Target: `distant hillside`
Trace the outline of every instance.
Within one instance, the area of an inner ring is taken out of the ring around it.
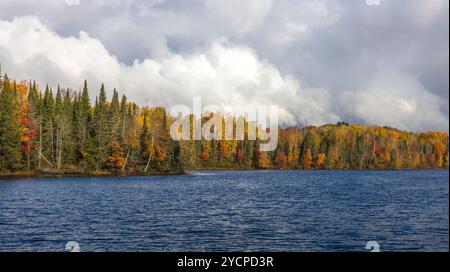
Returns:
[[[207,168],[278,169],[436,169],[449,167],[449,134],[437,132],[419,133],[403,132],[392,128],[380,127],[367,127],[342,123],[337,125],[327,125],[319,127],[294,128],[280,129],[278,149],[273,152],[257,152],[257,142],[218,141],[214,142],[203,141],[199,142],[189,141],[181,142],[182,160],[186,168]]]

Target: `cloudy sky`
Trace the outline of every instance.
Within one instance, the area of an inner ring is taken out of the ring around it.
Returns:
[[[436,130],[449,131],[449,0],[379,0],[381,5],[371,6],[363,0],[105,0],[0,0],[0,61],[3,69],[16,79],[36,79],[42,87],[45,83],[79,89],[84,79],[88,80],[92,96],[96,95],[102,81],[111,93],[114,87],[141,105],[159,105],[192,104],[192,96],[201,96],[204,104],[209,103],[228,105],[241,104],[277,104],[280,108],[280,118],[284,125],[318,125],[340,121],[373,125],[386,125],[414,131]]]

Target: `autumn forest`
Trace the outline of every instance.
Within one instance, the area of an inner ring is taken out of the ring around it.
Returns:
[[[163,107],[140,107],[114,89],[111,101],[107,99],[106,90],[102,84],[96,98],[90,97],[86,80],[81,91],[58,88],[54,90],[47,86],[41,90],[35,82],[17,82],[3,75],[0,80],[0,174],[5,175],[32,175],[36,174],[75,175],[142,175],[175,174],[194,169],[299,169],[303,170],[350,169],[436,169],[449,167],[449,140],[448,133],[433,132],[413,133],[386,127],[370,127],[340,123],[318,127],[290,128],[280,128],[278,148],[272,152],[259,152],[259,140],[187,141],[173,141],[168,132],[172,121]]]

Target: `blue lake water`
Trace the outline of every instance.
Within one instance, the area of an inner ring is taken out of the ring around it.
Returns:
[[[0,180],[0,251],[64,251],[67,241],[78,241],[81,251],[365,251],[365,244],[372,240],[379,242],[382,251],[449,251],[449,171],[273,171],[239,172],[227,171],[222,172],[195,172],[191,175],[170,177],[120,177]]]

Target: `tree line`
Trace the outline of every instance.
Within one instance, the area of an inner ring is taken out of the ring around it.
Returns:
[[[351,169],[372,170],[403,169],[449,169],[449,137],[447,133],[434,132],[414,133],[403,131],[388,127],[371,127],[349,124],[342,122],[336,124],[331,124],[318,127],[312,126],[301,128],[287,128],[279,130],[279,141],[277,149],[271,152],[260,152],[258,148],[260,141],[181,141],[181,158],[186,168],[193,169],[263,169],[308,170],[347,170]]]
[[[118,92],[114,89],[111,101],[107,100],[104,84],[100,89],[95,101],[91,101],[86,80],[82,90],[78,92],[58,87],[55,93],[48,85],[42,93],[35,82],[13,82],[5,75],[1,78],[0,99],[0,173],[35,172],[77,174],[169,174],[182,173],[179,142],[171,141],[165,109],[160,107],[140,109],[137,105],[128,101],[124,94],[120,100]]]
[[[171,174],[182,173],[184,169],[429,169],[449,167],[449,138],[447,133],[432,132],[422,133],[411,133],[387,127],[368,127],[341,123],[319,127],[289,128],[280,128],[278,148],[272,152],[260,152],[260,140],[205,140],[197,141],[191,140],[175,141],[170,137],[169,130],[172,121],[163,107],[141,107],[127,100],[124,94],[120,99],[118,91],[113,91],[112,99],[108,101],[104,85],[102,85],[94,102],[90,99],[87,81],[79,92],[58,87],[55,91],[47,85],[42,91],[35,82],[16,82],[0,74],[0,173],[18,173],[105,174]]]

